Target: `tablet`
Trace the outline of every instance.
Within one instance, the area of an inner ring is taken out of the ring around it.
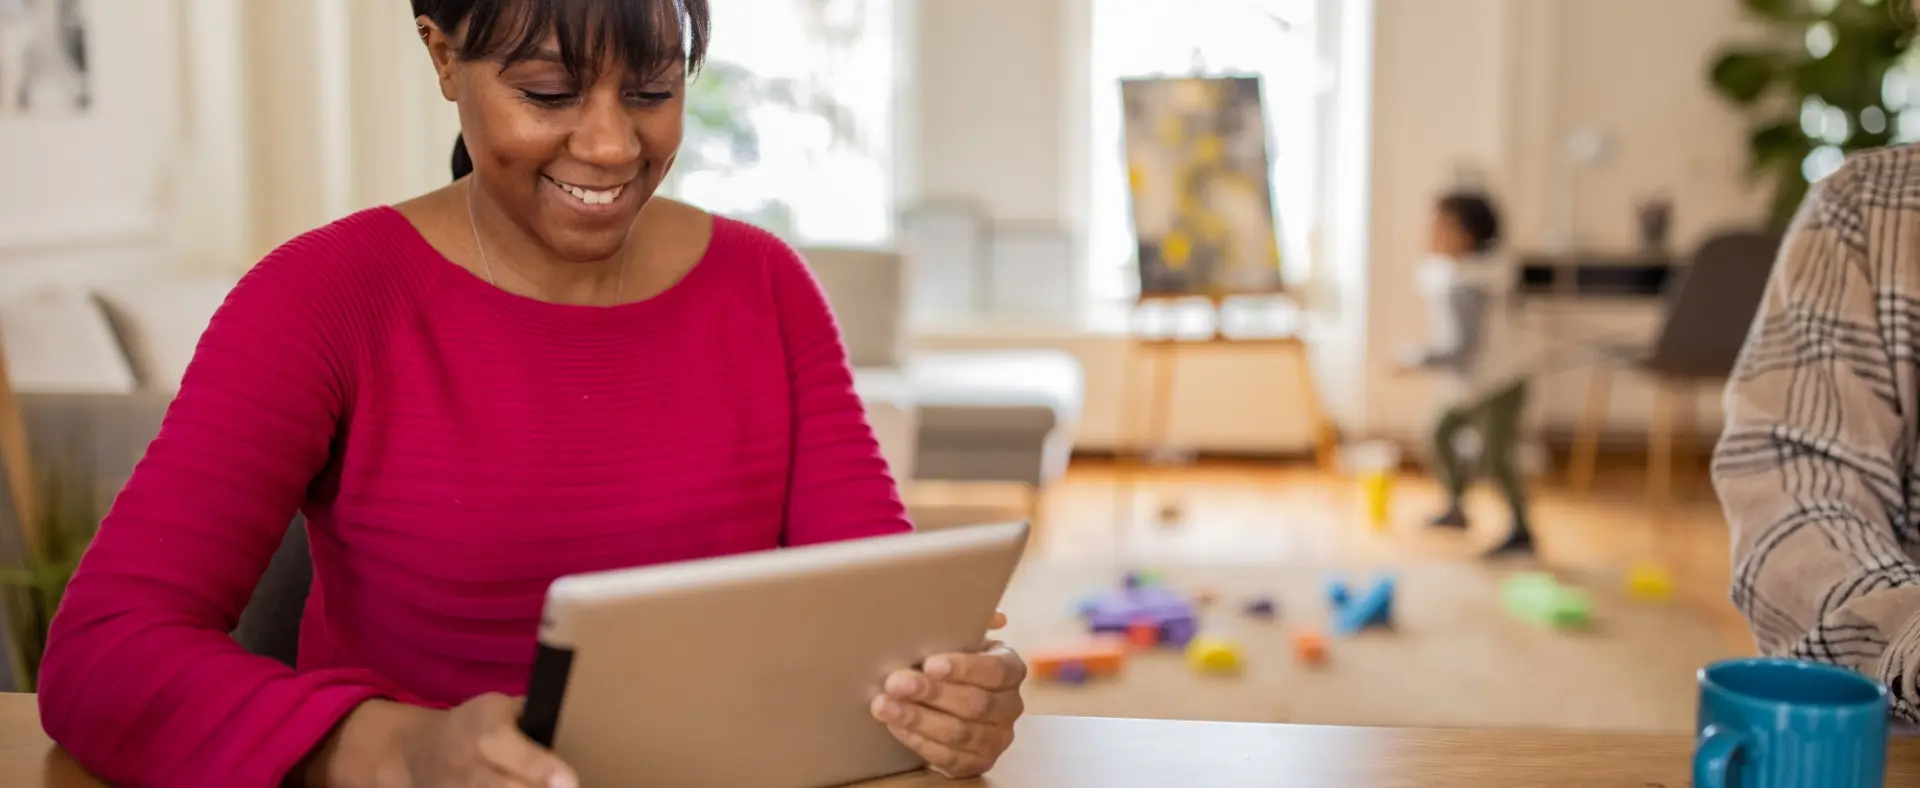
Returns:
[[[561,578],[549,588],[521,729],[578,770],[583,786],[655,785],[682,788],[812,788],[864,781],[925,766],[869,714],[870,703],[890,671],[915,666],[932,654],[979,650],[987,640],[987,628],[1025,548],[1030,526],[1016,522],[870,538]]]

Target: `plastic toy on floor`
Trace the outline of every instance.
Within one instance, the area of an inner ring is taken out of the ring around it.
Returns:
[[[1244,605],[1243,613],[1249,617],[1269,620],[1277,617],[1278,613],[1276,601],[1270,597],[1261,596],[1250,600]]]
[[[1213,638],[1201,638],[1193,641],[1187,650],[1187,660],[1190,667],[1200,673],[1215,675],[1229,675],[1239,673],[1243,666],[1243,660],[1238,646],[1230,641]]]
[[[1328,644],[1326,636],[1318,630],[1304,629],[1293,634],[1293,646],[1296,658],[1301,662],[1312,665],[1323,664],[1327,658]]]
[[[1334,631],[1341,636],[1351,635],[1365,629],[1392,627],[1392,605],[1396,586],[1391,576],[1380,576],[1360,596],[1355,597],[1344,581],[1337,579],[1329,581],[1327,591],[1328,598],[1334,614]]]
[[[1526,572],[1513,575],[1504,582],[1502,590],[1502,603],[1512,615],[1540,626],[1558,629],[1576,629],[1588,626],[1592,619],[1591,605],[1585,593],[1580,589],[1560,584],[1552,575],[1544,572]]]
[[[1044,649],[1029,654],[1027,658],[1032,676],[1042,680],[1076,684],[1083,683],[1092,678],[1105,678],[1118,675],[1124,666],[1126,652],[1122,644],[1111,639],[1100,639],[1081,646]]]
[[[1130,639],[1139,646],[1158,645],[1185,648],[1197,632],[1198,619],[1193,603],[1155,582],[1149,584],[1136,574],[1129,576],[1127,587],[1091,598],[1083,608],[1088,627],[1096,635],[1114,635]],[[1158,642],[1149,643],[1150,637]]]
[[[1667,571],[1661,566],[1653,562],[1644,561],[1633,564],[1626,573],[1625,584],[1628,596],[1641,601],[1657,602],[1669,600],[1673,593],[1673,580]]]

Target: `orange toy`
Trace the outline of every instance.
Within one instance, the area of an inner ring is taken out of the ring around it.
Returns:
[[[1312,664],[1318,664],[1325,661],[1327,654],[1327,640],[1323,634],[1314,630],[1302,630],[1295,633],[1294,638],[1294,648],[1296,656],[1300,661]]]
[[[1081,646],[1038,651],[1028,655],[1028,665],[1033,675],[1042,679],[1051,680],[1057,678],[1062,667],[1069,664],[1078,664],[1084,667],[1089,677],[1106,677],[1119,673],[1124,663],[1125,651],[1121,643],[1117,641],[1104,639]]]

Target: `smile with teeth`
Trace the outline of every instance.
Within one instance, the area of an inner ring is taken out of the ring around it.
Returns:
[[[607,190],[592,190],[558,181],[550,177],[546,178],[565,192],[587,205],[603,205],[610,204],[620,196],[624,189],[624,185]]]

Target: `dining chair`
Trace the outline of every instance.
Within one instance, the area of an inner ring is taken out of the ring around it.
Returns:
[[[1765,290],[1783,238],[1773,231],[1740,229],[1717,234],[1704,241],[1667,290],[1665,316],[1655,339],[1646,345],[1593,347],[1600,360],[1592,369],[1587,398],[1569,462],[1569,484],[1578,495],[1590,492],[1594,480],[1600,434],[1607,417],[1614,374],[1623,371],[1647,379],[1654,387],[1653,408],[1648,421],[1648,494],[1653,504],[1665,504],[1673,498],[1675,443],[1693,436],[1697,394],[1708,387],[1717,390],[1731,373]]]

